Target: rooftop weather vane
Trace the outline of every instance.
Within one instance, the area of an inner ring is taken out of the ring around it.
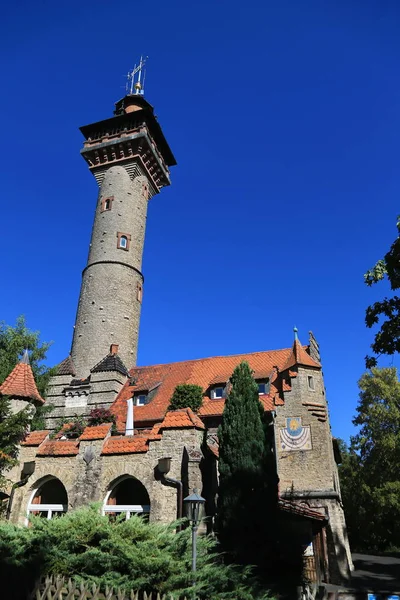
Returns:
[[[145,70],[144,68],[146,61],[148,57],[143,57],[141,56],[139,64],[134,66],[133,70],[127,74],[126,92],[129,94],[143,95],[144,93]]]

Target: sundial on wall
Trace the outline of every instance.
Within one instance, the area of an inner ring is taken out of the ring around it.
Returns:
[[[290,417],[286,419],[286,427],[280,429],[280,441],[281,449],[286,451],[303,450],[312,450],[310,426],[303,426],[301,417]]]

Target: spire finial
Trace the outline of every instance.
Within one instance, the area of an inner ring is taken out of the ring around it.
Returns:
[[[298,340],[298,329],[295,325],[293,329],[294,332],[294,336],[295,340]]]
[[[135,64],[131,72],[128,72],[127,77],[126,92],[131,95],[135,94],[138,95],[144,95],[144,91],[145,71],[144,67],[148,57],[141,56],[140,60],[138,65]]]
[[[29,365],[30,363],[28,349],[25,349],[23,355],[23,356],[20,362],[23,364],[27,364]]]

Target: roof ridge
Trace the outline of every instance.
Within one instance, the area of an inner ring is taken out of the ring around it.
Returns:
[[[240,356],[252,356],[256,354],[266,354],[270,353],[281,352],[285,350],[292,350],[292,347],[281,348],[274,350],[263,350],[251,352],[233,354],[225,355],[219,355],[211,356],[200,358],[169,362],[150,365],[136,365],[129,370],[138,369],[154,368],[159,367],[179,364],[186,363],[192,363],[207,360],[213,360],[219,358],[234,358]],[[306,344],[305,347],[309,347]]]

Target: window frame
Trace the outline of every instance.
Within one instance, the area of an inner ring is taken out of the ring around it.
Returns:
[[[314,376],[310,375],[308,375],[307,378],[308,385],[308,389],[311,391],[315,391],[315,383]]]
[[[131,239],[131,235],[127,233],[123,232],[117,232],[117,249],[120,249],[125,251],[129,251]],[[122,239],[126,240],[126,245],[121,245],[121,241]]]
[[[144,406],[146,403],[148,396],[148,394],[144,393],[139,393],[135,395],[134,396],[135,401],[134,405],[137,406]],[[144,398],[144,402],[143,403],[139,402],[139,398]]]
[[[211,399],[213,400],[217,400],[224,399],[226,396],[226,386],[218,385],[211,389]],[[222,395],[217,397],[216,392],[218,390],[221,389],[222,391]]]
[[[100,212],[102,213],[104,212],[111,211],[112,209],[112,204],[114,200],[114,196],[110,196],[103,198],[101,202],[101,208]],[[109,204],[110,205],[106,206],[108,202]]]

